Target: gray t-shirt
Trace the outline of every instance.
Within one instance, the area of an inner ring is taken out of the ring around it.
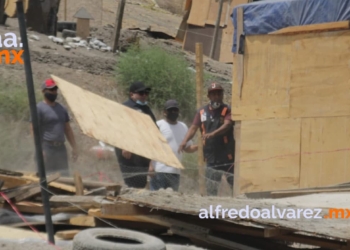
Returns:
[[[60,142],[65,142],[65,124],[70,121],[68,113],[65,107],[60,104],[56,102],[54,106],[47,105],[44,101],[37,104],[38,117],[39,121],[42,140]]]

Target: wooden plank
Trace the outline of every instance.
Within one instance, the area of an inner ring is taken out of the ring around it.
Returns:
[[[78,216],[76,217],[70,218],[69,223],[69,224],[79,226],[83,226],[94,227],[96,226],[96,222],[95,217],[91,216]]]
[[[316,190],[318,189],[312,190],[301,190],[303,191],[298,190],[292,191],[294,190],[281,192],[275,191],[277,192],[271,192],[271,197],[274,198],[282,198],[298,196],[313,194],[320,193],[335,193],[346,192],[350,192],[350,188],[328,188],[330,189],[326,189]]]
[[[142,207],[128,203],[125,203],[117,202],[113,204],[103,204],[101,207],[101,212],[102,214],[115,215],[121,215],[125,216],[136,215],[158,215],[166,213],[162,210],[158,210],[145,207]]]
[[[212,0],[210,0],[210,3],[209,10],[207,13],[206,24],[211,25],[215,25],[217,19],[219,8],[220,1]],[[224,27],[226,22],[226,15],[228,11],[230,11],[228,7],[229,5],[229,1],[225,1],[223,5],[221,17],[219,26],[222,27]]]
[[[162,162],[167,165],[179,169],[184,169],[180,161],[175,155],[164,137],[160,132],[150,116],[129,108],[123,105],[105,98],[83,89],[56,76],[52,75],[52,78],[55,80],[72,111],[83,133],[93,138],[103,141],[108,144],[156,161]],[[147,131],[142,128],[147,127]],[[115,116],[116,112],[120,115]]]
[[[4,181],[4,188],[13,188],[32,183],[32,181],[27,180],[20,177],[6,175],[0,174],[0,180]]]
[[[84,189],[81,176],[80,176],[79,172],[75,172],[74,177],[75,186],[76,190],[76,195],[84,195]]]
[[[204,27],[207,19],[209,9],[211,4],[210,0],[192,0],[192,4],[189,17],[187,21],[187,23],[192,25]]]
[[[315,24],[298,26],[294,26],[288,27],[272,32],[268,33],[270,34],[277,35],[296,34],[314,32],[321,32],[330,31],[341,30],[345,30],[350,28],[350,21],[341,21],[337,22],[332,22]]]
[[[36,195],[40,193],[41,191],[41,187],[39,184],[38,186],[32,187],[26,190],[22,193],[16,196],[14,200],[17,202],[27,199]],[[51,175],[46,178],[47,183],[49,184],[54,181],[60,177],[60,173],[56,173],[56,174]]]
[[[63,230],[65,231],[60,231],[56,232],[55,236],[62,238],[64,240],[69,240],[73,239],[75,235],[79,233],[82,230]]]
[[[83,186],[89,189],[93,189],[103,187],[108,187],[106,188],[110,191],[115,191],[120,190],[121,186],[120,184],[114,183],[103,182],[95,181],[83,180]],[[57,181],[57,182],[70,185],[74,185],[74,178],[70,177],[60,177]]]
[[[75,205],[75,206],[93,208],[100,208],[102,204],[111,204],[113,203],[105,200],[104,201],[104,196],[67,196],[63,195],[59,196],[58,195],[56,196],[52,196],[50,199],[50,205],[53,207],[63,207]]]
[[[236,96],[238,94],[239,99],[241,99],[242,95],[242,91],[244,78],[244,71],[245,67],[244,62],[244,54],[240,54],[239,51],[241,44],[240,40],[241,41],[240,37],[244,34],[244,26],[243,24],[244,20],[243,9],[238,7],[237,12],[237,38],[236,36],[237,42],[236,40],[237,48],[236,59],[237,59],[236,63],[237,71],[237,82],[238,90],[239,92],[235,92]],[[245,52],[246,51],[242,52],[245,53]]]
[[[339,184],[350,180],[350,157],[349,153],[350,147],[350,133],[349,129],[350,123],[350,117],[327,117],[323,118],[302,118],[302,125],[301,158],[300,188],[319,187]]]
[[[237,197],[240,193],[240,159],[241,139],[241,123],[240,121],[236,121],[234,127],[235,150],[235,155],[234,170],[234,174],[233,179],[234,177],[233,190],[233,197]]]
[[[0,180],[0,190],[1,190],[4,184],[4,181]]]
[[[50,184],[49,182],[49,187],[51,187],[59,189],[72,193],[76,193],[76,189],[75,187],[70,185],[64,184],[57,182],[51,182]],[[24,179],[30,180],[35,182],[39,182],[40,179],[38,177],[34,176],[23,176]]]
[[[235,173],[235,177],[239,179],[239,193],[263,191],[269,190],[290,189],[294,189],[299,188],[300,146],[301,119],[279,119],[277,120],[245,121],[241,121],[241,131],[240,146],[238,152],[238,156],[240,161],[239,166],[239,174]]]

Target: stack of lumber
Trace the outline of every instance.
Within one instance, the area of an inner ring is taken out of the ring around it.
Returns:
[[[80,175],[76,172],[74,177],[61,177],[59,173],[52,174],[47,176],[48,189],[47,192],[49,192],[51,213],[53,216],[62,213],[69,214],[69,220],[59,221],[54,221],[55,226],[60,225],[84,227],[92,227],[96,226],[93,217],[84,217],[89,209],[93,209],[100,208],[102,204],[111,204],[120,191],[121,185],[114,183],[108,183],[92,181],[83,181]],[[19,213],[30,216],[39,215],[44,215],[44,210],[41,193],[40,179],[36,174],[10,171],[0,169],[0,209],[6,209],[12,212],[14,206]],[[21,223],[10,225],[16,227],[27,227],[28,223],[25,221]],[[62,232],[58,232],[61,238],[70,238],[75,235],[69,234],[69,236],[63,235],[62,237]],[[45,225],[44,221],[39,223],[33,223],[37,226]],[[72,232],[77,233],[74,229]]]

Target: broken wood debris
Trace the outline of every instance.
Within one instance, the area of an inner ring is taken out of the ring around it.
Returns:
[[[259,249],[262,245],[268,249],[286,249],[284,244],[297,243],[333,249],[345,248],[350,237],[343,237],[343,233],[329,232],[328,236],[323,235],[326,230],[321,230],[322,225],[320,221],[313,234],[308,231],[307,221],[299,225],[295,221],[289,225],[286,221],[264,221],[260,219],[238,220],[217,219],[205,220],[199,218],[199,207],[206,207],[210,204],[219,204],[225,201],[220,197],[207,199],[203,197],[194,198],[174,192],[162,191],[155,192],[126,188],[122,190],[122,186],[116,183],[107,183],[82,180],[78,172],[72,178],[62,177],[58,174],[47,175],[48,186],[50,193],[50,205],[53,216],[66,215],[53,220],[56,236],[62,239],[70,240],[82,229],[96,227],[120,227],[149,232],[165,233],[185,237],[203,247],[230,249]],[[41,201],[39,178],[30,173],[16,174],[0,170],[0,181],[3,185],[1,192],[5,194],[22,214],[26,216],[44,216],[44,210]],[[261,208],[266,206],[267,202],[259,203],[252,199],[240,200],[230,198],[229,202],[236,208],[248,205]],[[311,193],[312,189],[304,189],[302,190],[288,190],[269,192],[270,199],[277,193],[285,195],[289,192],[295,194]],[[325,193],[333,189],[349,189],[349,182],[325,188],[315,188],[315,193],[321,192]],[[28,220],[30,224],[38,228],[45,228],[45,220],[39,221]],[[0,199],[0,208],[12,210],[11,206],[3,199]],[[28,228],[28,223],[23,223],[8,224],[13,228]],[[275,203],[276,206],[284,207]]]

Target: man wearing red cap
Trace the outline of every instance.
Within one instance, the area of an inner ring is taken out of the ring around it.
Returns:
[[[195,116],[194,120],[184,139],[179,148],[179,151],[183,151],[187,142],[193,138],[199,128],[201,132],[203,141],[203,150],[204,160],[206,163],[207,193],[209,195],[217,195],[218,185],[220,182],[223,174],[225,174],[228,182],[233,189],[233,170],[235,146],[233,131],[234,124],[231,118],[231,110],[229,106],[223,103],[224,90],[220,84],[216,83],[212,83],[208,89],[208,98],[210,99],[210,103],[199,109]]]
[[[49,174],[55,172],[59,172],[63,175],[68,175],[69,171],[67,152],[65,144],[65,138],[66,136],[73,150],[72,153],[73,159],[76,160],[78,156],[78,151],[73,132],[69,123],[70,119],[66,108],[57,102],[56,102],[58,87],[52,79],[48,79],[42,84],[41,88],[44,98],[45,99],[37,104],[37,109],[41,139],[43,151],[46,173]]]

